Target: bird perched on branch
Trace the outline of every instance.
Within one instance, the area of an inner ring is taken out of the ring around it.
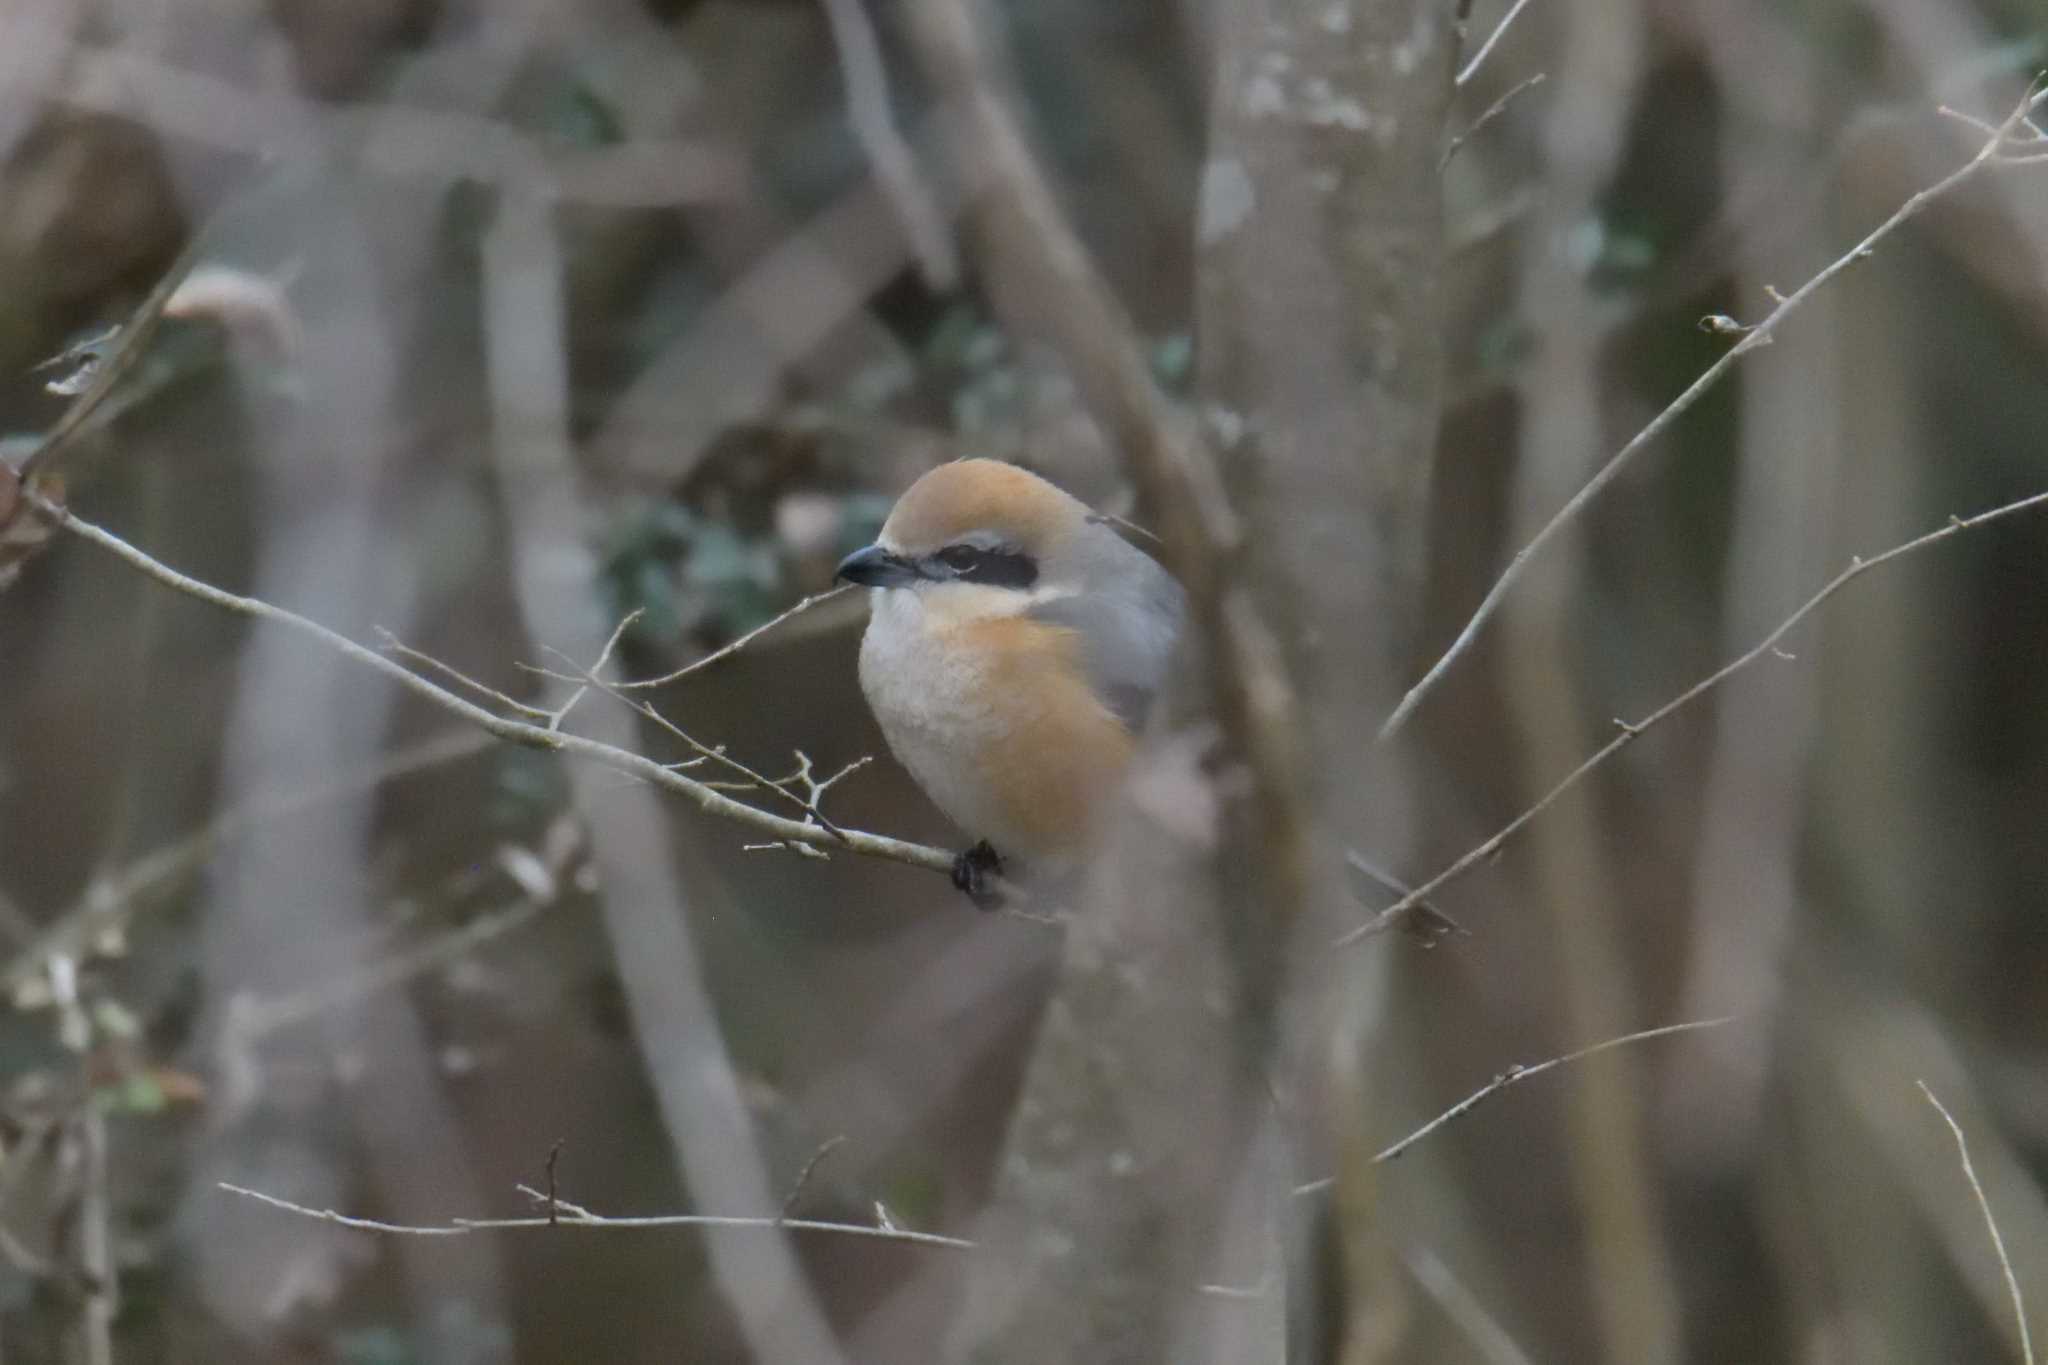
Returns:
[[[837,577],[873,588],[871,617],[860,652],[860,683],[892,751],[939,808],[979,842],[955,859],[953,882],[985,908],[995,902],[988,878],[1014,855],[1035,873],[1069,867],[1086,852],[1104,799],[1116,791],[1134,752],[1136,734],[1166,673],[1185,614],[1183,590],[1162,568],[1084,504],[1037,475],[999,461],[971,458],[932,469],[902,494],[875,542],[841,562]]]

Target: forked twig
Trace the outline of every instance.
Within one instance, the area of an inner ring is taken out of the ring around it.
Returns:
[[[725,645],[669,673],[653,678],[613,684],[621,691],[632,691],[665,686],[708,668],[737,653],[757,638],[809,609],[853,590],[854,585],[843,584],[807,596],[769,620],[751,629]]]
[[[847,843],[846,832],[824,815],[817,802],[830,785],[865,764],[866,758],[858,760],[822,784],[810,779],[811,761],[799,751],[800,769],[789,778],[774,780],[729,754],[724,745],[710,746],[696,739],[662,714],[651,701],[626,695],[619,687],[599,674],[626,628],[641,614],[636,610],[621,620],[597,664],[584,669],[557,650],[548,651],[579,670],[574,676],[521,665],[533,673],[595,689],[620,702],[688,747],[699,758],[722,767],[742,778],[745,788],[769,790],[791,803],[841,844]],[[808,783],[808,794],[799,794],[793,787],[800,779]]]

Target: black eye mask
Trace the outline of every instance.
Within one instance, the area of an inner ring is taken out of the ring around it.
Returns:
[[[1015,551],[998,548],[986,548],[963,543],[946,546],[929,556],[923,566],[927,577],[947,578],[995,587],[1027,589],[1034,585],[1038,576],[1038,566],[1031,556]]]

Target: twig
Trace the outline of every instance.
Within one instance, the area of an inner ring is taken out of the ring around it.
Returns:
[[[559,1138],[552,1144],[545,1163],[546,1197],[547,1216],[550,1226],[557,1226],[559,1222],[560,1203],[557,1183],[558,1164],[566,1139]]]
[[[2000,1230],[1985,1192],[1975,1171],[1963,1130],[1947,1109],[1923,1080],[1916,1080],[1916,1084],[1931,1106],[1937,1111],[1952,1133],[1957,1147],[1961,1169],[1972,1191],[1985,1223],[2010,1296],[2017,1324],[2023,1362],[2027,1365],[2036,1365],[2022,1292],[2013,1268]]]
[[[779,1217],[786,1220],[802,1194],[815,1171],[829,1154],[847,1141],[845,1135],[835,1135],[824,1142],[814,1151],[799,1172],[783,1202]]]
[[[1384,723],[1378,737],[1383,741],[1400,728],[1458,658],[1468,651],[1509,590],[1519,582],[1533,560],[1596,496],[1614,481],[1635,455],[1669,428],[1748,353],[1769,343],[1775,330],[1819,290],[1856,263],[1872,255],[1876,245],[1931,204],[1997,162],[1998,155],[2046,92],[2033,86],[1975,156],[1947,176],[1913,195],[1879,226],[1790,295],[1781,298],[1768,316],[1744,333],[1687,388],[1621,447],[1513,557],[1452,643],[1404,697]]]
[[[790,790],[800,782],[806,790],[798,799],[805,808],[821,820],[825,819],[818,811],[819,804],[825,794],[840,781],[869,765],[873,760],[873,755],[864,755],[849,762],[829,776],[821,780],[815,776],[812,759],[802,749],[794,750],[798,768],[788,777],[769,780],[769,785],[780,790]]]
[[[1681,1033],[1720,1027],[1734,1021],[1737,1016],[1723,1016],[1662,1026],[1615,1037],[1529,1066],[1512,1065],[1483,1086],[1405,1137],[1385,1148],[1372,1158],[1374,1165],[1396,1160],[1415,1144],[1447,1124],[1461,1117],[1502,1090],[1548,1071],[1619,1047]]]
[[[599,682],[599,676],[610,661],[629,628],[643,616],[645,610],[636,608],[626,614],[617,622],[601,647],[597,657],[585,672],[585,679],[562,706],[549,713],[548,729],[559,730],[571,711],[587,692],[590,686],[606,686]],[[550,651],[574,666],[574,660],[557,650]]]
[[[1418,1142],[1472,1110],[1502,1090],[1550,1070],[1615,1048],[1680,1033],[1719,1027],[1734,1021],[1738,1016],[1723,1016],[1662,1026],[1616,1037],[1531,1065],[1511,1065],[1486,1084],[1406,1136],[1375,1154],[1369,1164],[1383,1164],[1397,1159]],[[1328,1189],[1336,1183],[1335,1177],[1324,1177],[1295,1186],[1291,1194],[1299,1198]]]
[[[556,719],[556,712],[519,701],[465,674],[443,660],[405,644],[389,631],[380,626],[372,628],[384,652],[409,660],[417,665],[438,673],[474,693],[496,703],[508,710],[535,720],[546,721]]]
[[[737,653],[757,638],[810,608],[853,590],[854,584],[841,584],[825,591],[808,595],[768,621],[751,629],[734,640],[694,661],[669,673],[650,679],[620,682],[614,685],[623,692],[665,686],[708,668]]]
[[[837,50],[846,87],[849,121],[918,260],[926,285],[936,292],[947,292],[957,284],[960,268],[948,224],[918,170],[914,156],[894,122],[882,53],[874,30],[860,0],[825,0],[824,7]]]
[[[1432,946],[1445,935],[1469,936],[1469,930],[1437,907],[1425,901],[1417,901],[1414,910],[1423,923],[1409,927],[1418,929],[1425,946]],[[1413,888],[1355,850],[1347,850],[1344,857],[1348,867],[1397,897],[1413,895]]]
[[[516,666],[538,675],[569,683],[576,689],[560,707],[542,713],[547,717],[547,729],[559,731],[571,712],[594,685],[615,696],[608,685],[600,681],[600,673],[607,666],[629,628],[644,615],[644,609],[636,608],[626,614],[617,622],[601,647],[594,662],[585,669],[565,652],[543,645],[544,649],[580,671],[578,676],[569,676],[522,664]],[[704,759],[720,756],[684,738],[701,751]],[[669,764],[672,770],[681,770],[696,764]]]
[[[1868,559],[1853,557],[1851,563],[1751,648],[1661,705],[1638,722],[1616,721],[1617,733],[1534,803],[1489,837],[1375,917],[1338,938],[1334,946],[1342,947],[1379,933],[1409,913],[1427,897],[1499,850],[1508,840],[1600,765],[1647,731],[1710,692],[1767,653],[1773,653],[1781,639],[1843,587],[1870,570],[1965,531],[2048,503],[2048,490],[1968,517],[1951,517],[1947,524]]]
[[[1259,1280],[1249,1285],[1237,1285],[1218,1283],[1205,1283],[1197,1286],[1197,1292],[1210,1297],[1231,1301],[1256,1302],[1264,1300],[1276,1287],[1278,1276],[1270,1266],[1263,1271]]]
[[[40,493],[30,493],[32,502],[61,528],[176,591],[227,612],[293,628],[349,659],[384,674],[409,692],[516,746],[584,758],[687,799],[703,812],[759,829],[779,839],[825,847],[845,847],[856,853],[952,876],[952,853],[926,845],[858,831],[832,831],[745,804],[642,754],[492,713],[313,620],[255,598],[245,598],[175,570],[110,531],[81,519]]]
[[[1998,128],[1988,122],[1973,115],[1942,105],[1935,110],[1939,115],[1953,119],[1988,136],[1997,136]],[[2029,133],[2028,137],[2016,139],[2007,138],[2008,142],[2016,141],[2020,146],[2048,143],[2048,135],[2029,118],[2022,121]],[[2015,157],[2007,156],[1998,158],[2002,165],[2029,160],[2026,156]]]
[[[498,738],[528,748],[586,759],[687,799],[705,813],[746,824],[779,839],[826,848],[838,848],[950,876],[955,856],[946,850],[865,832],[842,830],[836,833],[818,824],[783,817],[733,799],[709,785],[635,752],[572,734],[497,715],[412,672],[395,661],[312,620],[258,599],[234,594],[174,570],[106,529],[81,519],[47,497],[29,493],[30,500],[64,531],[98,547],[163,585],[231,613],[282,625],[316,640],[355,663],[378,672],[424,700],[463,719]]]
[[[970,1250],[977,1245],[970,1240],[902,1228],[803,1219],[695,1214],[643,1216],[602,1216],[564,1200],[558,1200],[554,1216],[494,1219],[456,1219],[444,1224],[406,1225],[344,1215],[332,1209],[314,1209],[256,1190],[221,1181],[217,1188],[300,1216],[345,1227],[382,1234],[432,1237],[469,1235],[477,1232],[558,1227],[575,1227],[619,1230],[675,1228],[774,1230],[787,1229],[893,1241],[914,1245]]]
[[[1452,137],[1446,146],[1439,163],[1440,169],[1447,166],[1462,146],[1500,116],[1512,102],[1525,92],[1544,82],[1547,74],[1539,72],[1514,85],[1491,104],[1462,132]]]
[[[88,418],[138,363],[174,295],[197,259],[198,247],[196,240],[161,278],[96,363],[86,387],[17,467],[23,485],[62,455],[82,431]]]
[[[531,670],[560,680],[579,681],[614,698],[690,748],[699,758],[723,767],[744,779],[743,789],[765,789],[792,803],[843,846],[848,840],[845,832],[821,812],[816,801],[830,781],[822,786],[812,782],[810,796],[800,795],[789,785],[809,774],[809,760],[798,753],[803,765],[797,774],[778,782],[730,755],[724,745],[709,746],[684,731],[660,712],[651,701],[626,696],[617,686],[603,679],[597,671],[603,667],[625,627],[640,613],[634,612],[621,622],[597,664],[573,678],[541,669]],[[861,766],[858,762],[839,773],[831,782]],[[548,650],[574,667],[580,667],[556,650]]]
[[[1455,84],[1461,88],[1472,80],[1480,67],[1509,28],[1529,4],[1531,0],[1515,0],[1501,21],[1492,31],[1467,64],[1455,77]]]
[[[560,1197],[558,1192],[544,1192],[522,1183],[515,1186],[516,1191],[537,1204],[551,1206],[556,1213],[566,1213],[576,1218],[595,1220],[598,1216],[585,1207]],[[560,1226],[558,1222],[551,1222],[550,1226]]]

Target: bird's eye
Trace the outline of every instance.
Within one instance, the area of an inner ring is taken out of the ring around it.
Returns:
[[[1001,548],[983,548],[968,544],[953,544],[938,550],[932,557],[955,578],[991,586],[1024,589],[1034,585],[1038,575],[1037,563],[1029,555]]]

